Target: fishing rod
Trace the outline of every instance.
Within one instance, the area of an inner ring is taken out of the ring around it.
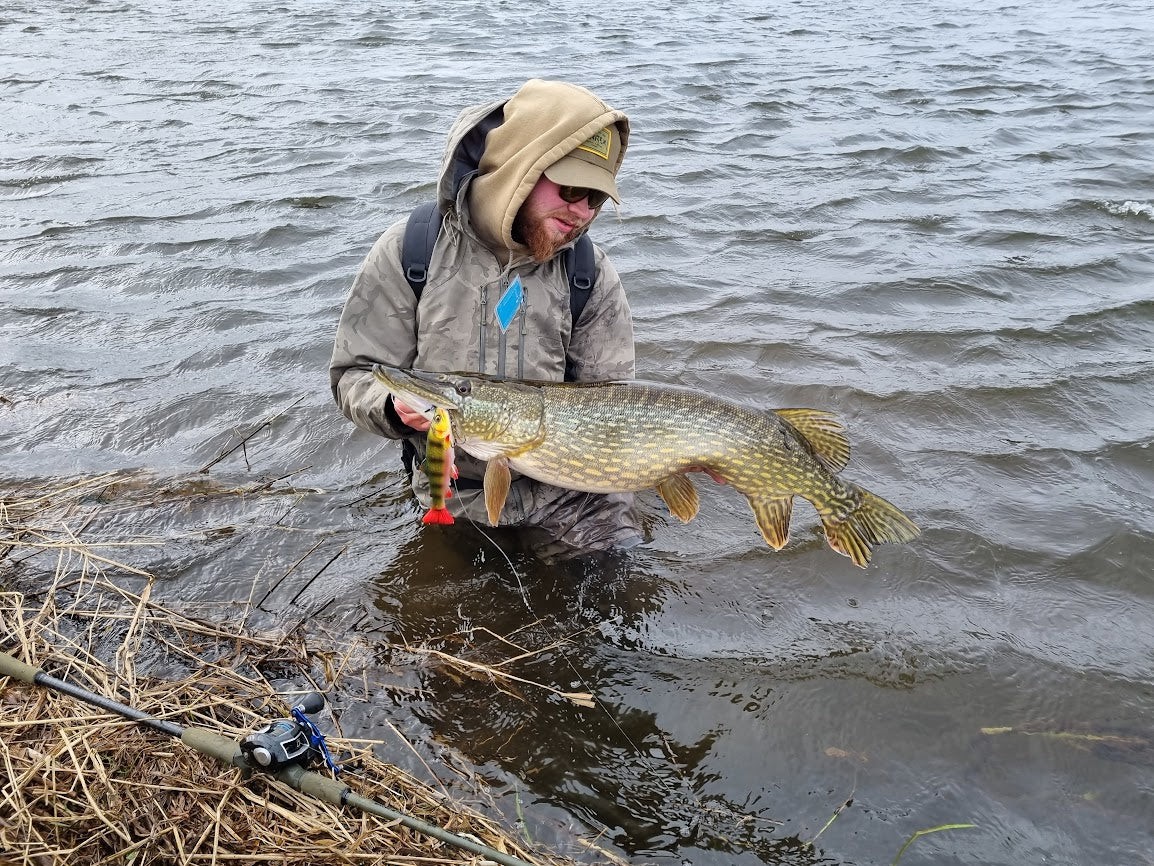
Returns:
[[[318,693],[311,693],[291,711],[292,719],[278,719],[262,727],[239,742],[202,728],[185,727],[151,716],[140,710],[52,676],[5,653],[0,653],[0,677],[10,677],[30,685],[45,687],[126,718],[180,740],[185,745],[224,764],[247,772],[255,770],[266,773],[296,790],[326,803],[340,807],[351,806],[367,813],[399,823],[422,834],[506,866],[535,866],[530,863],[388,807],[355,793],[345,784],[305,768],[305,763],[319,752],[333,769],[339,771],[332,762],[319,732],[306,715],[324,707],[324,697]]]

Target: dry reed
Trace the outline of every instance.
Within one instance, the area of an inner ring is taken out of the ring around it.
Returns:
[[[0,678],[0,863],[40,864],[376,864],[482,863],[479,857],[377,817],[335,809],[258,773],[247,779],[176,741],[53,691]],[[286,716],[285,682],[340,698],[363,688],[366,648],[310,633],[262,634],[214,623],[164,606],[151,599],[152,582],[116,560],[117,547],[84,543],[65,526],[81,498],[109,481],[104,477],[0,496],[0,650],[70,682],[179,725],[202,727],[238,740],[273,717]],[[569,862],[552,853],[528,852],[513,832],[375,756],[372,743],[329,736],[329,748],[347,768],[342,780],[362,796],[521,859],[550,864]],[[35,556],[40,586],[30,586],[26,567],[16,563]],[[55,554],[55,568],[45,569],[43,560]]]

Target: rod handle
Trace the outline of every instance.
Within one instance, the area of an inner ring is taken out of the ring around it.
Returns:
[[[234,740],[207,730],[189,726],[181,731],[180,738],[183,743],[196,751],[213,758],[228,766],[233,766],[245,768],[249,766],[242,756],[239,744]]]
[[[274,774],[277,779],[295,789],[325,802],[339,807],[343,806],[350,789],[341,782],[305,769],[299,765],[290,764],[281,768]]]
[[[36,677],[44,672],[40,669],[27,664],[6,653],[0,653],[0,676],[8,676],[32,685],[37,685]]]

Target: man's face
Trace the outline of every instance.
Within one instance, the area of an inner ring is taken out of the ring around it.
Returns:
[[[518,212],[513,228],[513,236],[529,248],[534,259],[542,263],[553,257],[561,247],[578,236],[596,216],[598,209],[590,208],[587,199],[583,198],[570,204],[559,196],[559,185],[542,175]]]

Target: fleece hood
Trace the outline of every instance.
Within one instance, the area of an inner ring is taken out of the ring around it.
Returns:
[[[615,124],[621,147],[612,170],[615,175],[624,158],[629,139],[629,121],[624,112],[614,109],[588,90],[569,83],[531,79],[510,100],[475,106],[463,111],[452,128],[446,148],[437,194],[442,212],[455,212],[462,185],[466,183],[470,225],[481,241],[495,251],[507,250],[521,256],[529,251],[513,239],[512,228],[516,214],[545,170],[604,128]]]

